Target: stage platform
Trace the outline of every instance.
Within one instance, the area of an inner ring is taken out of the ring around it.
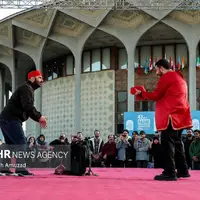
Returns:
[[[153,177],[157,174],[161,173],[161,170],[151,169],[145,169],[123,168],[118,169],[106,168],[94,168],[93,171],[99,175],[98,177],[90,176],[77,177],[71,176],[57,176],[53,174],[53,170],[44,169],[30,170],[36,175],[33,177],[0,177],[0,199],[3,200],[153,200],[157,199],[164,200],[198,200],[200,199],[199,195],[200,171],[190,171],[192,177],[185,179],[182,178],[174,182],[164,182],[154,181]]]

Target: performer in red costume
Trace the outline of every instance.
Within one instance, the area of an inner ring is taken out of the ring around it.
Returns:
[[[161,142],[164,165],[164,170],[162,174],[155,176],[155,180],[166,181],[170,180],[172,181],[177,180],[177,178],[183,177],[185,178],[190,176],[186,162],[185,154],[183,148],[183,144],[181,138],[182,133],[183,129],[192,128],[192,121],[190,111],[190,107],[188,101],[188,93],[187,84],[182,75],[178,72],[170,70],[169,61],[162,59],[157,62],[155,67],[156,73],[160,78],[157,84],[156,89],[151,92],[148,92],[144,90],[139,90],[137,87],[130,90],[134,91],[134,95],[137,95],[140,99],[143,98],[143,99],[156,101],[155,117],[157,130],[161,132]]]

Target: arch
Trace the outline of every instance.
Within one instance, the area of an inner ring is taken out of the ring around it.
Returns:
[[[31,70],[36,69],[36,65],[33,59],[28,55],[19,51],[15,50],[15,65],[16,71],[15,69],[16,77],[15,75],[16,81],[16,88],[19,84],[20,85],[26,81],[27,79],[27,75]]]
[[[90,50],[95,49],[99,49],[99,51],[105,48],[123,48],[126,55],[127,56],[127,50],[125,46],[122,41],[115,36],[101,30],[97,29],[95,29],[88,37],[85,41],[83,45],[82,51],[92,51]],[[122,69],[126,69],[127,67],[127,58],[126,58],[124,62],[124,67],[123,65]],[[117,69],[117,66],[111,66],[111,69]],[[84,58],[83,52],[82,53],[82,59],[84,60],[83,56]],[[100,63],[98,63],[99,66]],[[97,61],[99,62],[101,61]],[[111,65],[113,65],[112,63]]]
[[[45,80],[51,80],[55,78],[67,76],[65,75],[73,75],[74,73],[74,55],[72,51],[69,48],[62,44],[52,40],[48,39],[47,40],[42,50],[42,53],[41,58],[43,67],[42,71],[43,71]],[[56,62],[56,60],[62,59],[62,62],[60,67],[56,65],[54,66],[56,67],[51,67],[51,62]],[[47,73],[49,73],[49,78],[46,76],[48,76]],[[55,69],[55,72],[51,71]],[[68,68],[67,65],[67,61],[68,63]],[[61,71],[59,72],[60,69]]]
[[[135,57],[138,62],[138,68],[136,69],[138,73],[135,73],[135,85],[141,85],[141,78],[144,80],[142,84],[147,90],[151,90],[155,88],[157,81],[157,76],[153,73],[151,73],[156,62],[158,60],[161,58],[165,58],[170,61],[171,68],[176,71],[179,66],[183,68],[183,74],[186,80],[190,79],[189,78],[188,73],[189,60],[188,53],[188,44],[183,35],[175,29],[160,21],[153,26],[140,36],[139,40],[137,41],[137,45],[135,51]],[[153,102],[144,102],[138,103],[137,101],[136,106],[136,111],[154,111],[154,106]],[[143,107],[142,110],[139,110],[139,107]],[[148,78],[145,77],[148,76]]]
[[[127,62],[128,60],[127,55],[127,51],[124,45],[121,40],[114,36],[99,29],[95,29],[85,42],[83,47],[82,58],[81,90],[81,111],[82,115],[81,126],[83,132],[88,135],[95,130],[97,125],[104,135],[103,138],[107,137],[109,131],[112,132],[118,127],[117,124],[121,124],[122,116],[117,112],[124,112],[118,108],[115,104],[114,98],[122,91],[127,90],[127,69],[128,67]],[[92,109],[87,110],[88,105],[92,105]],[[108,123],[108,128],[102,125]],[[99,115],[98,119],[95,117],[96,113]],[[104,106],[100,109],[101,102]],[[119,84],[119,82],[123,82],[123,84]],[[109,110],[109,114],[105,109]],[[90,124],[86,123],[90,120]],[[99,93],[98,88],[101,88]],[[88,94],[87,91],[91,91]],[[112,98],[112,101],[108,100]],[[122,104],[120,104],[121,108],[122,108]],[[126,96],[124,92],[123,95]]]
[[[1,97],[0,103],[1,101],[0,110],[6,105],[6,104],[9,98],[9,92],[13,91],[12,90],[12,76],[11,71],[8,66],[1,62],[0,63],[0,74],[1,72],[0,78],[1,76],[0,80],[0,84],[1,90],[0,95],[1,93],[0,99]]]

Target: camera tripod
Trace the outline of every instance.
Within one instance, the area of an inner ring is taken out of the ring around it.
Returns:
[[[92,160],[92,153],[89,148],[89,169],[88,170],[85,174],[86,176],[90,176],[90,175],[94,176],[98,176],[98,174],[93,173],[92,168],[91,170]]]

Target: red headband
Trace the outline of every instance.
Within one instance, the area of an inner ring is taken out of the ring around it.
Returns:
[[[33,78],[31,77],[42,76],[41,72],[38,70],[34,70],[36,71],[32,71],[28,73],[28,79],[29,79]]]

